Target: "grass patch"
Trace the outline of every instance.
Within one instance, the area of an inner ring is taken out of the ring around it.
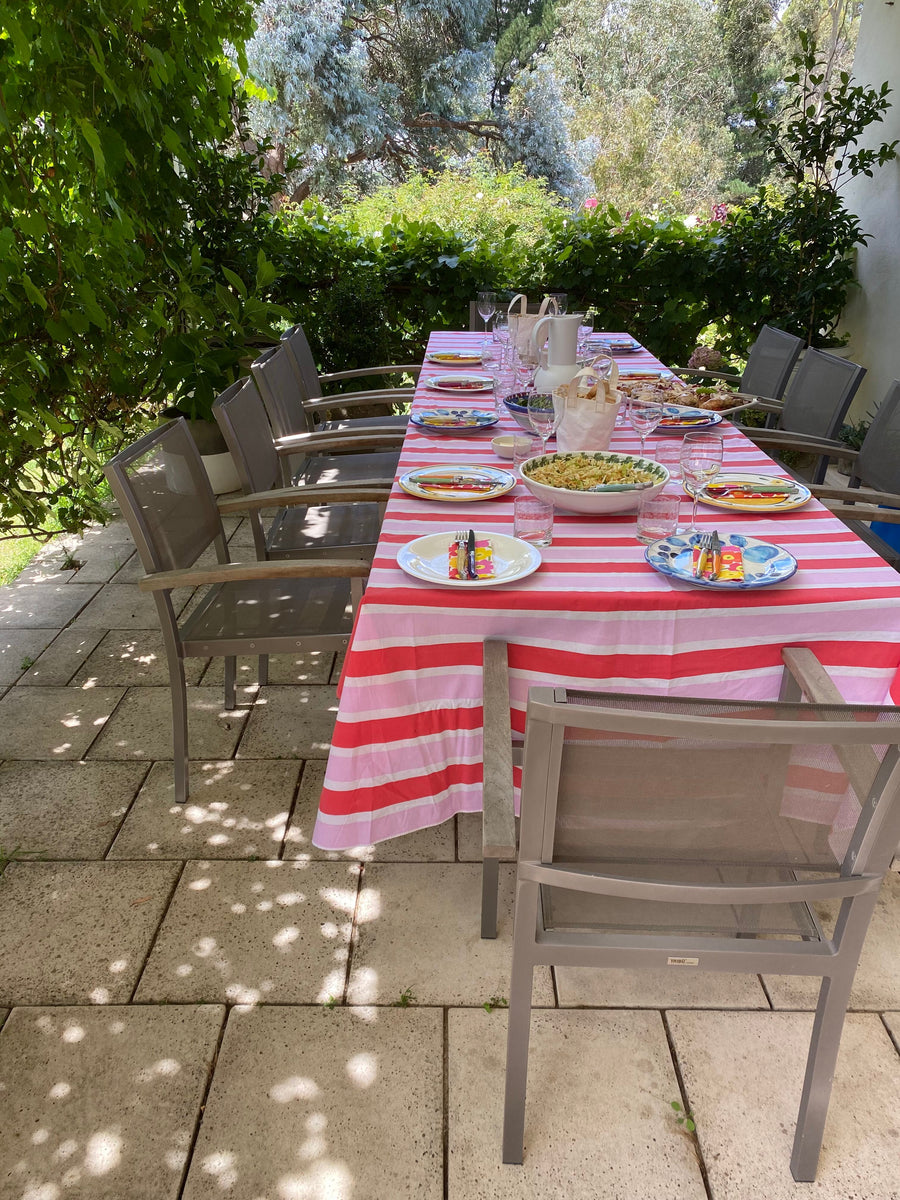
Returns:
[[[31,538],[23,538],[0,541],[0,585],[4,585],[14,582],[19,573],[27,566],[46,542]]]

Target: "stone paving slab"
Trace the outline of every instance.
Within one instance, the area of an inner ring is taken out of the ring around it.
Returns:
[[[502,1011],[450,1010],[448,1025],[449,1103],[448,1200],[614,1200],[707,1200],[702,1177],[691,1143],[675,1123],[670,1104],[680,1094],[660,1015],[648,1012],[584,1012],[536,1011],[532,1016],[523,1165],[504,1165],[501,1160],[501,1143],[507,1019]]]
[[[146,772],[145,764],[115,763],[9,761],[0,766],[0,845],[39,851],[43,859],[100,859],[104,857]]]
[[[768,1000],[757,976],[751,975],[693,971],[690,967],[653,970],[630,970],[554,967],[560,1007],[669,1008],[732,1008],[769,1010]]]
[[[895,1200],[899,1194],[897,1113],[900,1107],[900,1060],[881,1021],[876,1015],[850,1014],[845,1024],[816,1183],[794,1183],[789,1165],[813,1016],[808,1013],[743,1013],[681,1012],[669,1014],[669,1022],[710,1183],[712,1200],[800,1200],[804,1197],[830,1200]]]
[[[128,1002],[181,867],[179,863],[76,863],[11,862],[2,875],[3,920],[0,924],[0,1003],[11,1005],[32,1004],[103,1004]]]
[[[173,760],[173,744],[171,695],[168,687],[139,686],[128,690],[113,717],[92,748],[90,758],[109,759]],[[241,735],[249,711],[245,706],[226,711],[222,690],[218,688],[192,687],[187,689],[188,717],[188,748],[191,759],[221,760],[231,757]]]
[[[184,1193],[184,1200],[218,1200],[222,1197],[286,1200],[440,1200],[443,1195],[442,1136],[442,1015],[439,1010],[327,1009],[264,1007],[231,1010]]]
[[[850,1009],[873,1011],[900,1008],[900,875],[889,871],[882,885],[875,911],[871,920],[857,970],[850,1002]],[[765,982],[775,1008],[816,1008],[820,981],[809,977],[764,975]],[[828,902],[815,907],[827,930],[833,924],[840,902]]]
[[[73,678],[72,683],[77,686],[168,686],[169,674],[162,635],[157,628],[147,630],[111,630],[105,634]],[[191,658],[184,661],[185,678],[188,686],[197,685],[207,664],[205,659]]]
[[[16,1008],[0,1037],[0,1178],[5,1181],[4,1196],[40,1200],[61,1197],[82,1200],[176,1200],[225,1014],[222,1006]]]
[[[99,589],[97,584],[54,583],[17,583],[0,587],[0,628],[39,628],[60,629],[74,619],[81,609],[88,605]]]
[[[358,867],[350,864],[210,861],[187,864],[148,961],[135,996],[137,1002],[321,1003],[343,995],[350,935],[358,884]]]
[[[134,585],[110,583],[102,587],[73,623],[74,629],[99,628],[105,630],[146,630],[160,627],[155,602],[151,594],[142,592]],[[178,616],[192,596],[194,589],[181,587],[171,593],[174,612]]]
[[[454,861],[454,824],[452,820],[431,828],[418,831],[373,845],[360,846],[341,851],[326,851],[313,846],[311,839],[318,809],[318,802],[324,778],[326,762],[319,760],[308,760],[304,765],[300,789],[287,833],[283,857],[289,859],[376,861],[447,862]]]
[[[109,853],[110,858],[150,859],[255,858],[267,859],[279,856],[300,770],[296,762],[226,760],[219,762],[195,762],[190,764],[188,803],[179,806],[174,800],[174,776],[171,762],[155,762]]]
[[[890,1012],[882,1014],[885,1024],[894,1042],[895,1047],[900,1054],[900,1012]]]
[[[65,687],[13,687],[0,701],[0,758],[29,759],[82,759],[125,693],[122,688],[93,688],[84,690]]]
[[[103,638],[105,631],[98,629],[64,629],[38,658],[33,666],[19,679],[18,686],[63,686],[69,683],[79,668]]]
[[[116,577],[122,569],[132,561],[139,558],[135,550],[133,542],[129,538],[128,542],[121,542],[105,547],[98,547],[89,551],[80,548],[75,554],[75,558],[82,564],[75,574],[74,578],[76,582],[91,582],[106,583]],[[141,568],[138,577],[144,573]]]
[[[470,864],[373,864],[365,866],[357,916],[357,942],[354,948],[347,1001],[352,1004],[392,1004],[409,988],[416,1003],[427,1005],[480,1005],[494,997],[508,997],[511,962],[514,870],[502,866],[497,940],[480,938],[481,868]],[[555,1001],[548,967],[535,970],[534,1004],[553,1006]]]
[[[33,664],[50,643],[56,635],[56,631],[47,629],[34,629],[32,630],[10,630],[0,634],[0,684],[14,684]]]
[[[330,686],[305,685],[298,687],[269,686],[261,689],[238,753],[239,758],[312,758],[327,759],[337,711],[336,690]]]

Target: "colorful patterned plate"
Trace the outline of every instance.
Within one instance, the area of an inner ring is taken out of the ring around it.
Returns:
[[[461,374],[433,376],[425,379],[425,384],[429,389],[460,394],[465,394],[481,392],[492,390],[494,386],[494,380],[492,376],[483,374]]]
[[[683,433],[695,430],[701,430],[720,424],[723,418],[719,412],[704,410],[693,407],[671,404],[663,404],[663,418],[656,431],[660,433]]]
[[[703,536],[698,531],[682,535],[673,535],[649,544],[645,550],[645,557],[650,566],[662,574],[689,584],[726,591],[741,591],[781,583],[794,575],[798,567],[797,560],[786,550],[774,544],[747,535],[728,534],[724,541],[729,545],[739,546],[742,550],[744,573],[743,580],[709,580],[694,577],[692,568],[693,550]]]
[[[487,411],[474,409],[422,409],[411,414],[410,423],[427,432],[456,434],[461,433],[472,433],[494,425],[500,420],[498,416]]]
[[[416,468],[407,472],[398,479],[399,486],[410,495],[423,499],[450,502],[472,502],[501,496],[516,486],[517,478],[510,472],[489,466],[473,465],[446,464],[434,466]]]
[[[783,495],[773,496],[760,495],[754,499],[750,494],[743,496],[719,495],[704,488],[698,493],[698,501],[705,505],[728,510],[748,512],[774,512],[789,511],[805,505],[811,498],[811,492],[807,487],[793,480],[781,477],[750,472],[726,472],[715,476],[712,486],[727,484],[736,488],[745,483],[749,486],[741,491],[752,492],[754,485],[764,491],[767,485],[776,484],[793,485],[793,490]],[[693,490],[685,483],[685,490],[693,497]]]

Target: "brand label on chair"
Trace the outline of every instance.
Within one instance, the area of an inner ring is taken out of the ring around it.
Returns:
[[[667,965],[682,966],[699,966],[699,958],[679,956],[671,956],[667,958]]]

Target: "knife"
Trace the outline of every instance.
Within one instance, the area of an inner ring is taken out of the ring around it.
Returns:
[[[474,530],[470,528],[468,535],[468,566],[470,579],[477,580],[476,559],[476,542]]]
[[[717,579],[721,570],[722,560],[722,545],[716,529],[711,536],[711,545],[710,549],[712,560],[712,580]]]
[[[797,486],[789,483],[756,484],[749,481],[742,482],[738,480],[730,483],[709,483],[704,490],[712,494],[726,494],[737,491],[768,495],[775,495],[790,494],[798,491]]]

